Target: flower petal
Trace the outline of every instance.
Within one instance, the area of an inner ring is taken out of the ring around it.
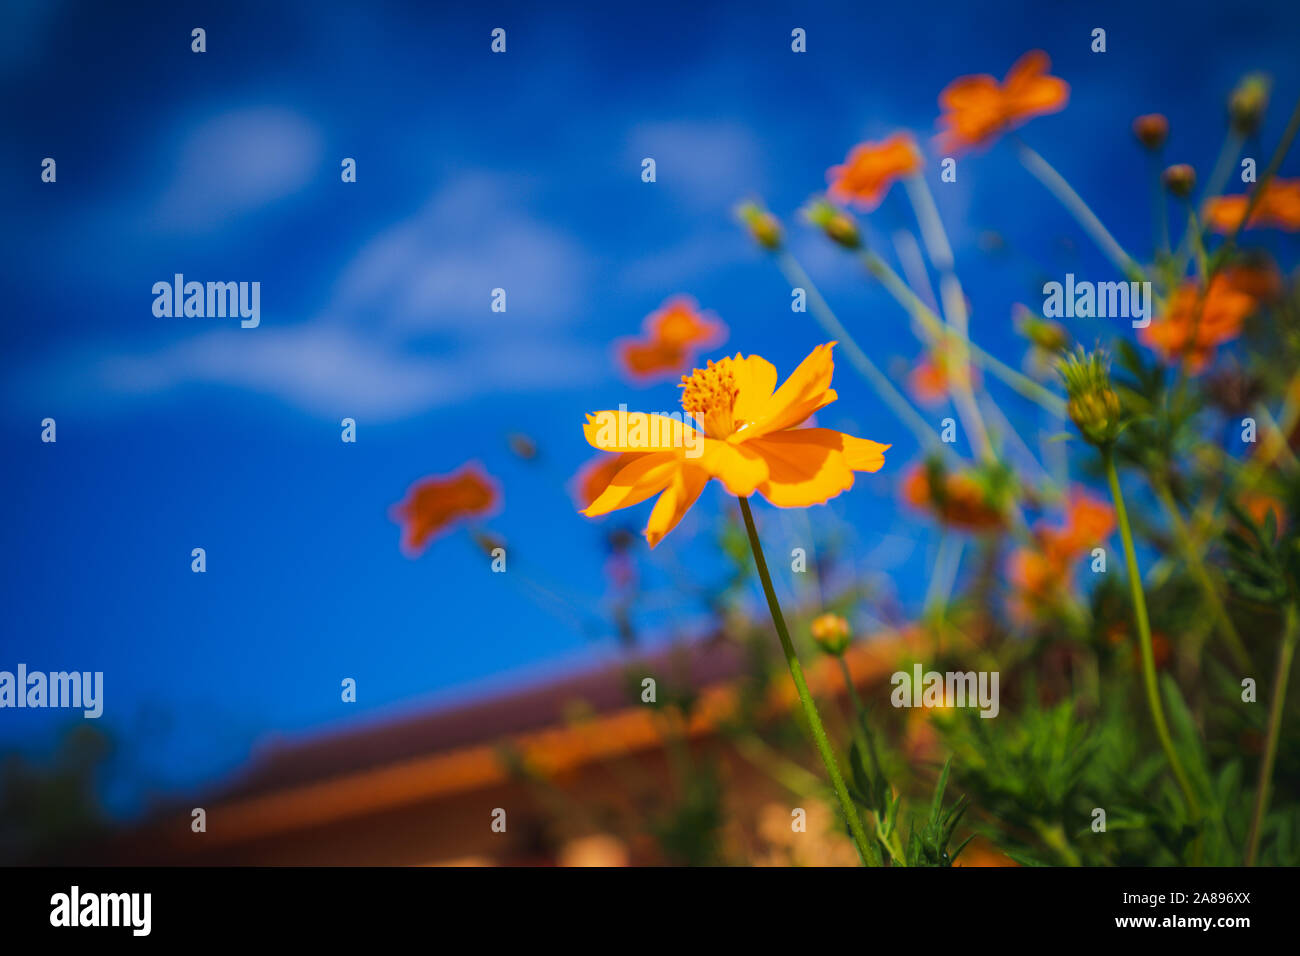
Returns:
[[[749,497],[757,487],[768,478],[768,465],[762,456],[745,445],[705,438],[702,456],[691,461],[705,470],[708,474],[721,480],[729,493],[738,497]]]
[[[623,467],[613,478],[605,489],[582,513],[589,517],[594,517],[637,504],[665,489],[682,466],[681,456],[673,452],[659,452],[639,456]]]
[[[584,434],[590,445],[603,451],[641,453],[675,451],[679,453],[686,447],[699,447],[696,443],[704,437],[688,424],[661,414],[607,410],[588,415],[584,427]]]
[[[738,393],[733,409],[733,418],[740,423],[754,420],[772,396],[776,388],[778,377],[777,369],[768,361],[757,355],[744,357],[738,352],[731,365]]]
[[[769,502],[780,507],[805,507],[824,502],[853,486],[855,476],[842,450],[841,433],[826,429],[799,429],[780,432],[749,442],[749,446],[759,452],[768,463],[769,477],[758,489]]]
[[[738,433],[740,440],[745,441],[800,424],[820,408],[835,400],[837,394],[829,387],[833,373],[832,347],[837,343],[831,342],[817,347],[809,354],[758,412],[749,427]]]
[[[652,510],[644,534],[652,550],[665,535],[675,528],[685,514],[698,498],[710,477],[704,469],[688,464],[677,471],[668,487],[660,497]]]

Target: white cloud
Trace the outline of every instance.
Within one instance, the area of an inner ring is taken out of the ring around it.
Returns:
[[[231,219],[295,193],[310,182],[321,162],[322,146],[319,132],[306,119],[286,109],[269,108],[246,108],[210,117],[186,136],[176,158],[173,175],[152,210],[149,224],[169,232],[199,233],[221,227]]]
[[[765,192],[766,179],[762,146],[747,127],[736,124],[710,120],[648,123],[635,126],[628,135],[629,161],[638,167],[644,157],[654,158],[656,163],[656,185],[704,210],[729,210],[734,203],[746,196]]]

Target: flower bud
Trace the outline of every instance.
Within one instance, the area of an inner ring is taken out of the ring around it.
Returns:
[[[814,619],[811,623],[811,631],[813,639],[824,652],[833,656],[841,656],[848,647],[851,636],[850,626],[844,617],[831,613],[826,613]]]
[[[777,251],[782,245],[782,229],[776,217],[753,201],[746,201],[736,208],[737,216],[748,229],[752,238],[763,248],[769,251]]]
[[[1168,167],[1162,174],[1162,181],[1167,190],[1176,197],[1185,199],[1190,196],[1196,186],[1196,176],[1194,168],[1187,164],[1176,164]]]
[[[1067,348],[1070,342],[1070,336],[1064,326],[1059,323],[1031,315],[1025,315],[1021,322],[1021,332],[1029,341],[1039,348],[1049,352],[1058,352]]]
[[[848,213],[819,198],[811,203],[805,210],[805,215],[809,222],[821,228],[830,239],[847,249],[854,250],[861,248],[861,236],[855,219]]]
[[[1243,78],[1230,96],[1228,107],[1230,121],[1234,130],[1242,136],[1250,136],[1258,131],[1268,104],[1271,85],[1271,80],[1266,74],[1252,73]]]
[[[1135,119],[1132,127],[1135,136],[1144,148],[1153,151],[1158,150],[1166,141],[1169,129],[1168,119],[1163,115],[1156,113],[1139,116]]]
[[[1119,433],[1122,410],[1118,395],[1111,386],[1109,374],[1109,358],[1102,349],[1089,353],[1078,345],[1074,352],[1067,354],[1058,365],[1058,370],[1064,382],[1068,396],[1067,413],[1085,439],[1092,444],[1101,447],[1112,444]]]

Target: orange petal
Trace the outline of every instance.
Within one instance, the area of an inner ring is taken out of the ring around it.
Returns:
[[[777,369],[768,361],[757,355],[744,357],[738,352],[730,365],[738,393],[733,409],[733,418],[738,422],[749,422],[755,419],[772,396],[776,388],[778,377]]]
[[[685,514],[698,498],[710,476],[703,468],[687,465],[677,471],[668,487],[660,497],[652,510],[644,533],[652,550],[665,535],[675,528]]]
[[[582,513],[589,517],[594,517],[637,504],[665,489],[682,466],[681,458],[675,452],[661,452],[637,457],[619,471],[604,490]]]
[[[803,361],[758,412],[749,427],[740,433],[741,440],[745,441],[800,424],[816,411],[835,400],[837,394],[829,387],[833,373],[832,348],[837,343],[831,342],[816,347]]]
[[[803,507],[822,503],[852,487],[854,479],[852,462],[873,465],[869,470],[877,470],[883,463],[883,446],[828,429],[810,428],[778,432],[750,442],[749,446],[759,451],[767,461],[770,478],[758,489],[768,501],[780,507]],[[846,438],[850,449],[846,455]]]
[[[729,493],[738,497],[749,497],[757,487],[768,478],[768,465],[762,456],[745,445],[705,438],[702,455],[691,463],[699,465],[711,475],[721,480]]]
[[[587,415],[587,421],[584,425],[584,435],[592,446],[603,451],[644,453],[681,450],[687,447],[698,447],[697,442],[703,439],[692,426],[660,414],[606,410]]]

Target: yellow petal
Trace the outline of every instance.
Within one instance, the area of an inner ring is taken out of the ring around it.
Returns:
[[[776,368],[769,362],[757,355],[745,357],[738,353],[734,358],[731,366],[738,392],[733,408],[733,418],[738,422],[748,422],[756,419],[773,394],[777,384],[778,374]]]
[[[885,464],[884,454],[892,445],[859,438],[843,433],[839,433],[841,440],[841,445],[847,464],[855,471],[876,472]]]
[[[660,414],[607,410],[587,415],[587,421],[584,425],[584,434],[589,444],[603,451],[644,453],[677,450],[692,446],[703,437],[690,425]]]
[[[749,497],[768,476],[768,467],[762,456],[742,445],[705,438],[701,457],[691,460],[711,475],[720,479],[729,493],[739,497]]]
[[[649,546],[653,549],[662,538],[674,528],[698,498],[711,476],[702,468],[688,465],[678,469],[669,486],[659,498],[651,512],[645,532]]]
[[[803,361],[757,413],[749,427],[740,432],[742,439],[748,441],[779,430],[793,427],[801,423],[817,410],[835,400],[836,394],[830,387],[833,371],[832,347],[837,343],[831,342],[817,347]]]
[[[606,488],[582,513],[589,517],[594,517],[637,504],[658,493],[668,486],[682,466],[681,458],[674,452],[658,452],[637,457],[619,471]]]
[[[826,429],[796,429],[779,432],[748,442],[746,446],[759,452],[768,463],[769,479],[758,487],[759,492],[772,504],[782,507],[804,507],[822,503],[853,486],[854,474],[842,450],[841,433]]]

